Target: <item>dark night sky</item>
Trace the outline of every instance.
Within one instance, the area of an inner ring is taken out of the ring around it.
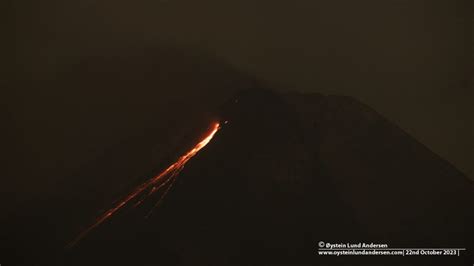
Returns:
[[[221,99],[227,94],[223,92],[218,96],[207,96],[214,91],[203,89],[207,81],[198,78],[193,88],[175,85],[171,89],[131,87],[114,88],[72,79],[51,87],[35,87],[36,81],[55,77],[81,55],[113,54],[166,44],[176,44],[204,49],[223,58],[237,68],[271,84],[276,88],[352,96],[369,105],[398,125],[469,176],[473,178],[472,93],[470,78],[468,1],[397,0],[379,1],[373,0],[351,1],[286,1],[254,0],[224,1],[208,0],[194,1],[176,0],[150,1],[146,0],[132,1],[114,0],[60,1],[49,0],[45,1],[15,1],[11,18],[15,29],[15,50],[12,70],[20,81],[8,99],[8,118],[15,152],[11,155],[20,159],[23,168],[39,168],[59,174],[71,167],[78,167],[102,149],[117,142],[153,121],[161,121],[163,115],[171,113],[169,99],[173,99],[184,112],[193,108],[184,104],[198,98],[196,105],[207,103],[206,97]],[[226,75],[218,73],[207,78],[219,80],[212,84],[226,84]],[[36,181],[49,186],[54,180]],[[31,174],[32,170],[22,170],[18,175]],[[175,62],[175,69],[180,69],[179,62]]]

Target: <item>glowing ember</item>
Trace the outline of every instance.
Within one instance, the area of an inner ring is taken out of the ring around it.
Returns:
[[[159,205],[166,194],[170,189],[176,177],[184,167],[187,162],[200,151],[203,147],[207,145],[220,128],[220,123],[215,122],[212,126],[212,129],[205,138],[195,145],[192,149],[182,156],[175,162],[158,175],[150,179],[136,188],[130,193],[122,199],[117,202],[115,206],[110,209],[97,218],[95,222],[85,230],[72,242],[67,246],[72,247],[93,229],[101,224],[108,219],[125,205],[146,191],[149,190],[148,196],[158,191],[163,187],[168,186],[168,187],[162,195],[158,202],[156,203],[155,207]],[[142,198],[135,206],[140,204],[143,200]]]

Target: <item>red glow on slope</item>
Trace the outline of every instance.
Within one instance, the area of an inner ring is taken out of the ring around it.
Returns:
[[[212,125],[211,131],[198,143],[189,151],[183,155],[175,162],[158,175],[150,179],[136,188],[130,193],[115,204],[115,206],[111,208],[96,219],[95,223],[94,223],[86,229],[72,242],[67,246],[72,247],[92,230],[107,220],[129,202],[146,191],[149,190],[148,196],[165,186],[168,185],[168,187],[160,199],[155,206],[156,207],[161,201],[173,184],[175,178],[184,167],[186,163],[200,151],[204,147],[208,144],[220,128],[220,123],[216,122]],[[140,200],[137,204],[141,204],[142,200]]]

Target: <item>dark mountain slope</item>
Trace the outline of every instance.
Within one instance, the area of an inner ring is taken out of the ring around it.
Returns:
[[[335,243],[358,242],[385,243],[395,247],[472,247],[473,186],[467,177],[371,109],[349,98],[333,96],[294,94],[279,94],[263,88],[242,91],[222,105],[216,114],[224,125],[212,141],[188,163],[161,207],[148,219],[143,218],[157,199],[153,197],[140,207],[126,209],[94,231],[74,249],[63,252],[61,242],[87,220],[86,213],[92,220],[96,211],[112,198],[110,192],[124,190],[124,184],[131,173],[140,172],[143,180],[160,167],[164,167],[177,156],[170,153],[184,151],[194,139],[185,133],[183,149],[174,148],[176,143],[160,150],[168,151],[166,156],[154,157],[146,151],[146,145],[154,143],[152,131],[121,147],[101,160],[111,162],[105,165],[99,161],[76,176],[80,183],[67,189],[76,193],[62,193],[61,198],[35,204],[36,213],[51,216],[57,226],[41,227],[47,231],[36,237],[34,244],[43,241],[45,245],[34,252],[41,254],[39,262],[45,265],[251,265],[433,265],[464,265],[470,261],[469,253],[461,257],[408,258],[396,257],[324,257],[316,255],[318,241]],[[113,176],[107,175],[107,169],[113,167],[113,162],[127,163],[127,155],[129,164],[124,171],[115,171]],[[189,122],[194,125],[202,124],[203,129],[214,119],[201,116]],[[86,191],[86,180],[97,179],[96,191]],[[140,146],[130,155],[125,154]],[[47,237],[57,233],[57,238]],[[103,189],[104,199],[99,198]]]
[[[472,224],[474,205],[472,181],[452,166],[370,108],[348,97],[331,96],[323,97],[319,95],[292,95],[288,98],[305,118],[302,123],[306,124],[305,132],[311,134],[311,123],[313,123],[313,132],[319,136],[316,150],[319,154],[320,162],[330,174],[344,198],[356,211],[357,219],[366,225],[374,235],[389,239],[418,240],[423,239],[426,245],[434,243],[441,246],[456,246],[473,237]],[[313,98],[313,102],[319,100],[319,108],[302,98]]]

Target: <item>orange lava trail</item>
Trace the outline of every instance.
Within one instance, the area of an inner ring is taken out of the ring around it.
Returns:
[[[130,193],[119,201],[110,209],[97,218],[95,222],[77,236],[75,240],[70,243],[67,247],[71,247],[76,244],[92,230],[107,220],[129,202],[134,199],[145,191],[151,188],[149,195],[159,190],[164,185],[165,185],[171,181],[171,186],[174,182],[174,180],[179,173],[184,167],[186,163],[200,151],[204,147],[208,144],[220,128],[220,123],[216,122],[212,126],[212,128],[208,135],[195,145],[192,149],[182,156],[175,162],[158,175],[154,177],[137,187]],[[154,207],[159,205],[161,201],[169,190],[170,186],[168,188]],[[140,200],[137,205],[141,202]]]
[[[147,218],[152,214],[153,210],[159,206],[162,202],[165,197],[171,189],[176,180],[176,175],[172,175],[174,176],[170,177],[171,182],[167,188],[163,193],[160,198],[149,212],[145,217]]]

